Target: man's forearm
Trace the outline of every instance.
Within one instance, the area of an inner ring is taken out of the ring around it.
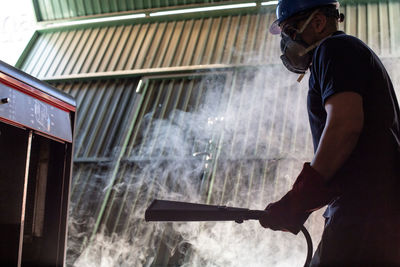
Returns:
[[[357,143],[360,133],[358,130],[344,126],[329,125],[325,128],[315,155],[311,163],[311,166],[324,177],[325,180],[329,180],[343,164],[347,160],[354,149]]]

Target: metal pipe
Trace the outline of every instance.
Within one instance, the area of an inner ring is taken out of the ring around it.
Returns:
[[[243,208],[239,208],[190,203],[173,201],[159,200],[155,199],[150,205],[145,212],[145,220],[148,221],[234,221],[241,224],[245,220],[259,220],[265,211],[261,210],[251,210]],[[305,237],[307,244],[307,255],[304,267],[308,267],[311,261],[313,249],[312,240],[310,235],[303,225],[300,230]]]

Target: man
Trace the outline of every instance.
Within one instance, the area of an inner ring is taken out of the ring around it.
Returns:
[[[324,231],[319,245],[310,266],[400,266],[400,128],[399,124],[400,112],[391,81],[384,67],[374,52],[358,39],[338,30],[338,23],[344,21],[344,15],[338,12],[339,2],[330,0],[280,0],[277,7],[277,19],[270,28],[270,33],[281,34],[282,61],[290,71],[301,74],[310,69],[308,100],[307,104],[315,154],[311,163],[305,163],[303,169],[289,192],[278,201],[267,206],[265,215],[260,219],[261,226],[275,230],[288,231],[297,234],[311,212],[328,205],[324,215],[326,219]]]

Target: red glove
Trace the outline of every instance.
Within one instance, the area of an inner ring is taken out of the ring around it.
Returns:
[[[304,223],[312,212],[328,204],[339,194],[339,190],[326,185],[325,182],[320,174],[310,166],[310,163],[305,163],[302,170],[290,191],[278,201],[270,204],[266,207],[264,215],[259,219],[261,226],[275,230],[288,231],[294,234],[297,234]]]

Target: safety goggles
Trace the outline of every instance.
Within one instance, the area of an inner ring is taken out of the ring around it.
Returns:
[[[297,22],[292,24],[287,23],[281,30],[281,34],[290,37],[291,39],[295,39],[295,36],[299,33],[300,33],[298,28],[297,30]]]
[[[296,17],[293,21],[287,22],[281,27],[281,33],[288,36],[294,40],[297,34],[302,34],[305,29],[314,17],[315,15],[319,10],[320,9],[316,9],[309,15],[305,15]],[[299,23],[304,20],[306,20],[303,25],[299,30],[298,27],[297,27]]]

